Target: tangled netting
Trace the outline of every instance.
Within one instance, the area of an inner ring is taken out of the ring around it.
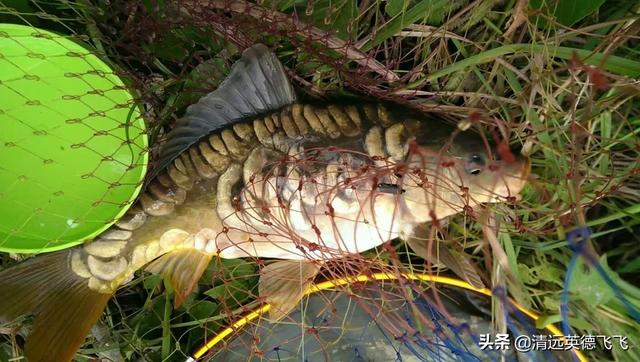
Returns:
[[[404,278],[389,282],[362,282],[362,277],[357,281],[353,281],[348,291],[326,291],[315,294],[302,302],[299,308],[284,321],[274,324],[266,320],[250,321],[233,332],[233,338],[228,343],[220,342],[211,346],[213,361],[245,360],[257,357],[267,360],[304,360],[367,361],[374,360],[397,361],[494,361],[502,360],[517,361],[523,358],[534,361],[571,361],[570,352],[563,345],[560,335],[536,329],[530,319],[502,296],[500,300],[506,302],[504,319],[507,327],[506,332],[494,340],[489,320],[469,313],[473,305],[489,307],[487,300],[477,299],[476,295],[442,286],[438,286],[438,291],[425,289]],[[553,348],[544,348],[545,343],[550,345],[555,337],[558,341]]]
[[[259,271],[271,262],[260,258],[213,261],[200,283],[200,289],[171,320],[171,338],[184,344],[180,353],[188,358],[198,346],[233,325],[196,355],[214,360],[345,360],[472,361],[499,360],[566,361],[585,358],[578,352],[605,348],[599,339],[596,348],[585,347],[586,335],[601,334],[602,314],[640,322],[639,307],[630,300],[621,278],[599,256],[617,244],[624,230],[637,230],[638,223],[619,221],[626,215],[637,213],[640,153],[637,84],[607,65],[600,46],[591,53],[567,51],[561,37],[539,45],[526,32],[510,31],[514,43],[494,54],[484,51],[493,45],[473,14],[473,6],[451,5],[451,18],[436,26],[412,24],[421,21],[410,8],[404,9],[410,21],[403,23],[377,2],[325,1],[187,1],[119,2],[104,4],[62,2],[58,7],[40,1],[30,2],[28,10],[1,6],[4,21],[48,29],[87,46],[90,53],[108,61],[130,92],[148,126],[143,132],[149,137],[148,150],[152,164],[167,133],[188,106],[218,86],[241,51],[260,41],[275,51],[303,99],[385,100],[436,114],[456,130],[442,148],[455,146],[457,134],[471,128],[482,142],[499,145],[488,152],[503,161],[515,157],[509,146],[515,146],[532,159],[532,173],[523,192],[491,205],[473,205],[444,220],[430,220],[413,236],[404,235],[360,254],[318,261],[321,271],[315,282],[334,281],[326,290],[311,290],[294,311],[278,323],[269,321],[258,291]],[[309,149],[274,161],[260,171],[280,179],[271,185],[277,195],[289,182],[290,196],[310,185],[331,194],[328,205],[366,183],[365,191],[398,194],[407,191],[397,186],[399,178],[439,178],[399,169],[387,158],[352,153],[348,164],[339,156],[323,159],[322,152],[349,155],[330,144],[320,144],[312,158]],[[142,341],[166,336],[169,323],[160,328],[152,324],[169,311],[164,298],[153,299],[154,317],[140,316],[134,286],[118,295],[117,303],[128,306],[116,326],[139,321]],[[290,197],[271,209],[252,204],[253,215],[243,215],[248,232],[263,237],[255,222],[268,213],[290,214],[293,209]],[[265,192],[260,179],[250,178],[235,205],[241,215],[254,195]],[[335,167],[334,184],[305,175],[309,168],[324,169]],[[321,238],[296,244],[303,253],[322,251]],[[138,160],[115,160],[112,153],[101,153],[101,162],[115,162],[127,167],[139,166]],[[82,103],[84,94],[107,94],[109,89],[84,89],[67,98]],[[460,277],[464,286],[445,286],[437,279],[443,275]],[[277,225],[277,236],[285,239],[293,234],[290,224]],[[596,40],[616,44],[628,35],[624,27],[614,38]],[[92,142],[105,134],[99,132],[77,146],[93,150]],[[160,282],[145,280],[144,287],[151,296]],[[574,34],[579,44],[593,38],[587,31]],[[96,118],[69,120],[90,128]],[[108,76],[91,70],[69,77]],[[444,168],[450,167],[440,153],[434,162]],[[110,111],[89,106],[89,116]],[[108,106],[128,112],[131,104]],[[132,132],[132,122],[106,130],[124,128]],[[121,180],[100,180],[118,188]],[[92,170],[81,173],[86,178],[97,177]],[[0,49],[0,64],[10,57]],[[613,260],[624,262],[631,257],[616,255]],[[500,7],[492,2],[478,11]],[[354,158],[361,158],[359,166],[350,168]],[[625,353],[622,341],[613,351]],[[7,197],[11,190],[1,190],[0,197]],[[539,317],[528,310],[537,310],[546,316]],[[383,274],[390,280],[372,280]],[[11,87],[11,82],[3,81],[0,87]],[[127,119],[123,114],[105,117]],[[466,194],[463,187],[451,193]],[[96,207],[104,196],[96,195]]]

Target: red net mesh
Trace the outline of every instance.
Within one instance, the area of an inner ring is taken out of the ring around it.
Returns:
[[[622,20],[614,22],[621,28],[602,37],[591,28],[576,30],[553,24],[566,32],[545,33],[532,20],[512,19],[520,26],[507,27],[504,4],[490,1],[443,5],[442,19],[424,2],[396,7],[398,2],[310,1],[305,3],[280,1],[143,1],[81,4],[62,1],[60,7],[33,1],[25,11],[4,4],[2,14],[8,21],[50,29],[92,46],[90,53],[109,60],[146,119],[150,148],[140,150],[123,138],[123,147],[151,152],[152,163],[165,136],[188,106],[218,86],[241,51],[260,41],[275,50],[295,86],[303,93],[302,99],[370,99],[392,101],[422,111],[433,112],[458,128],[443,144],[443,153],[458,141],[463,129],[479,130],[478,140],[499,145],[486,151],[507,162],[513,156],[508,144],[520,146],[532,161],[532,174],[524,191],[488,205],[460,205],[461,212],[439,221],[429,217],[416,239],[424,246],[417,254],[403,234],[360,254],[339,243],[329,248],[323,234],[337,241],[351,238],[335,227],[339,219],[332,211],[332,203],[355,201],[356,218],[367,213],[360,205],[380,193],[391,200],[404,192],[436,182],[441,177],[388,159],[370,157],[332,145],[305,149],[267,164],[238,195],[236,221],[226,232],[241,230],[260,239],[293,242],[302,260],[315,260],[322,269],[315,282],[346,279],[352,281],[312,294],[277,326],[261,315],[250,320],[241,318],[264,304],[258,293],[258,277],[269,261],[261,258],[217,259],[209,266],[196,291],[180,309],[172,310],[168,291],[156,277],[142,276],[119,292],[87,346],[102,346],[85,351],[115,357],[184,358],[228,325],[245,321],[209,353],[213,360],[278,359],[340,360],[372,357],[369,340],[387,344],[391,358],[468,358],[497,359],[500,352],[476,349],[484,333],[536,334],[560,334],[559,330],[539,330],[517,305],[539,311],[552,321],[572,319],[572,333],[611,333],[616,321],[638,314],[623,301],[631,299],[619,289],[620,279],[607,265],[607,260],[592,257],[611,250],[639,224],[620,215],[637,215],[639,158],[637,83],[619,60],[631,53],[624,42],[637,43],[637,38]],[[494,295],[493,299],[434,282],[441,275],[461,278],[477,287],[488,286]],[[260,205],[255,196],[284,187],[290,188],[288,199]],[[323,201],[312,215],[291,204],[309,195]],[[636,260],[637,248],[624,240],[633,252],[613,254],[608,265]],[[590,238],[575,240],[571,227],[592,227]],[[538,359],[568,360],[572,357],[564,352],[537,355]],[[455,168],[445,156],[437,155],[438,170]],[[312,170],[325,170],[333,163],[335,173],[314,179]],[[309,226],[306,238],[292,230],[291,222]],[[99,132],[76,146],[90,148],[103,134]],[[105,346],[116,338],[126,346],[115,352]],[[529,8],[528,19],[554,20]],[[495,22],[507,31],[497,37],[489,24]],[[392,220],[387,226],[371,221],[374,228],[401,228]],[[468,189],[451,190],[469,203]],[[252,253],[232,237],[231,247]],[[595,41],[591,51],[580,49],[577,45]],[[572,259],[581,258],[583,264],[566,269]],[[115,162],[107,151],[99,164]],[[595,355],[620,356],[620,349]],[[383,275],[389,276],[387,281],[365,281]],[[83,92],[68,97],[82,103]],[[106,76],[95,71],[78,77]],[[117,187],[121,180],[101,180]],[[91,128],[84,119],[70,120]],[[131,105],[126,103],[112,107],[119,110]],[[99,178],[90,169],[83,175]],[[109,88],[85,93],[108,93]],[[632,328],[620,322],[626,334]],[[620,302],[613,310],[607,303]],[[560,295],[570,293],[570,301]]]

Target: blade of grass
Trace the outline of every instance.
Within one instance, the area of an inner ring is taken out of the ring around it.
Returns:
[[[588,50],[566,47],[560,47],[547,45],[529,44],[513,44],[498,47],[475,55],[452,64],[423,78],[421,78],[409,84],[405,88],[413,88],[422,83],[434,81],[442,77],[462,70],[469,66],[481,64],[492,61],[497,57],[510,54],[525,53],[535,54],[544,52],[551,56],[567,60],[572,59],[574,53],[587,64],[600,67],[613,73],[631,77],[635,77],[640,76],[640,62],[618,56],[592,52]]]
[[[640,204],[635,204],[619,211],[587,222],[586,225],[590,227],[607,223],[616,220],[626,217],[630,217],[636,214],[640,213]]]
[[[361,51],[366,51],[380,44],[386,40],[392,37],[409,25],[414,23],[419,20],[436,11],[444,11],[449,2],[441,0],[424,0],[419,2],[407,10],[398,14],[389,21],[380,27],[370,39],[362,43],[360,47]]]
[[[172,302],[171,298],[172,294],[170,291],[172,288],[169,282],[165,280],[164,284],[166,289],[165,296],[166,300],[165,301],[164,312],[162,322],[162,342],[161,351],[162,361],[167,360],[171,352],[171,322]]]

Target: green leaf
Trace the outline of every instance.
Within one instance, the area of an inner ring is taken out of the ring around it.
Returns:
[[[313,12],[308,16],[303,16],[303,20],[310,22],[322,29],[331,32],[335,32],[336,36],[342,39],[346,40],[354,36],[357,26],[356,22],[358,13],[357,0],[321,0],[313,3]],[[305,15],[306,9],[301,9],[300,13]]]
[[[293,7],[293,5],[297,2],[294,0],[282,0],[284,1],[280,1],[270,2],[266,4],[267,9],[269,5],[274,6],[276,3],[279,10],[279,11],[284,12],[288,10]]]
[[[543,306],[544,304],[545,309],[550,310],[557,310],[560,308],[561,304],[558,298],[554,296],[544,296],[542,300]]]
[[[217,286],[216,286],[204,292],[204,294],[212,298],[220,300],[223,300],[227,294],[226,292],[227,288],[226,284],[222,284]]]
[[[0,345],[0,361],[9,361],[12,355],[12,353],[11,349],[8,344],[3,344],[5,343],[1,344]]]
[[[331,24],[334,29],[336,29],[338,37],[345,40],[353,37],[357,28],[357,13],[358,9],[356,0],[345,0],[339,7],[335,19]]]
[[[206,94],[216,89],[219,84],[223,81],[229,72],[229,68],[225,62],[219,58],[212,58],[201,63],[191,71],[184,82],[183,90],[179,93],[176,103],[174,105],[174,109],[181,109],[196,102],[200,98]]]
[[[541,10],[545,11],[547,14],[553,17],[561,24],[568,26],[572,25],[593,13],[606,1],[604,0],[531,0],[530,5],[532,9]],[[540,27],[547,27],[548,25],[547,21],[540,17],[537,22]]]
[[[148,309],[145,308],[141,314],[137,324],[137,335],[143,339],[149,340],[161,337],[162,335],[162,329],[161,327],[165,309],[167,302],[165,296],[163,295],[154,300],[152,306]]]
[[[569,291],[576,297],[593,306],[605,304],[611,300],[614,296],[614,292],[612,290],[594,268],[587,268],[584,262],[580,259],[576,264],[569,286]]]
[[[204,292],[204,294],[219,301],[228,305],[232,305],[235,304],[240,305],[250,297],[250,289],[245,282],[237,280],[232,281],[216,286]]]
[[[147,290],[152,290],[156,288],[160,283],[162,279],[161,275],[156,274],[152,274],[144,278],[143,283],[143,287]]]
[[[174,62],[182,62],[189,54],[188,49],[191,49],[194,45],[192,41],[187,37],[185,35],[185,31],[180,29],[175,29],[164,34],[149,44],[149,50],[155,57]]]
[[[234,267],[230,272],[230,276],[234,279],[244,278],[252,276],[256,276],[256,266],[253,262],[245,262]]]
[[[205,300],[201,300],[194,303],[188,310],[189,315],[195,320],[199,320],[208,318],[214,316],[216,311],[218,307],[218,304],[210,301]]]
[[[536,328],[543,329],[547,326],[551,324],[558,323],[562,321],[562,316],[559,314],[555,314],[551,315],[543,315],[538,318],[535,323]],[[577,318],[569,317],[569,322],[571,326],[584,330],[593,330],[594,326],[585,320],[581,318]]]
[[[438,4],[432,8],[428,8],[424,13],[413,21],[406,24],[417,23],[435,26],[442,25],[446,16],[463,5],[465,1],[459,0],[453,0],[441,5],[448,5],[446,6],[438,6]],[[388,0],[385,9],[385,13],[391,18],[398,16],[403,17],[407,11],[407,9],[412,9],[419,1],[393,0]],[[423,3],[428,6],[429,1]]]
[[[630,273],[639,272],[640,270],[640,256],[638,257],[637,257],[633,260],[627,263],[618,269],[619,274],[620,273]]]
[[[409,2],[404,0],[388,0],[386,5],[385,8],[385,12],[388,16],[393,17],[394,17],[400,14],[401,12],[406,10],[409,5]]]
[[[228,281],[243,277],[252,276],[257,276],[256,269],[257,267],[255,263],[253,262],[241,259],[223,259],[220,268],[223,272],[223,279]]]
[[[606,254],[601,256],[599,261],[604,271],[611,279],[616,285],[626,296],[634,299],[636,304],[640,302],[640,288],[628,282],[622,278],[608,266],[607,256]]]
[[[545,263],[544,265],[540,265],[536,267],[536,274],[540,280],[554,283],[558,285],[562,285],[562,281],[564,276],[564,270],[557,268],[549,263]]]
[[[535,268],[531,268],[524,264],[518,264],[518,275],[520,276],[521,280],[524,284],[533,285],[535,285],[539,283],[540,279],[537,272],[536,273]]]

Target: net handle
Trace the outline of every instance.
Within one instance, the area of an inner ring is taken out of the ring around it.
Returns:
[[[268,312],[271,308],[271,304],[264,304],[223,330],[213,338],[208,341],[191,356],[185,362],[191,362],[196,361],[208,352],[232,333],[241,328],[253,320]],[[391,280],[398,280],[399,276],[395,274],[383,273],[376,273],[369,275],[359,275],[352,277],[348,277],[331,280],[310,286],[304,293],[305,296],[324,290],[357,282],[361,282]],[[491,297],[493,292],[486,288],[477,288],[462,280],[444,276],[423,274],[405,273],[401,273],[400,277],[410,280],[416,280],[424,282],[429,282],[457,287],[475,292]],[[509,297],[510,303],[520,311],[536,322],[541,316],[529,310]],[[566,341],[564,334],[553,324],[549,324],[544,328],[553,334],[562,336],[561,340]],[[588,362],[586,356],[580,350],[571,349],[575,356],[580,362]]]

